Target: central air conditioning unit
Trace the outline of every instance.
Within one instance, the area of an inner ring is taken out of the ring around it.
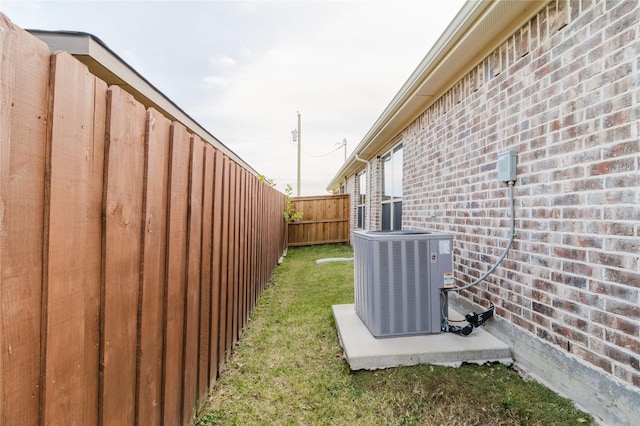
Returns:
[[[452,235],[439,232],[402,230],[403,231],[354,231],[352,240],[354,245],[354,279],[355,311],[374,337],[386,337],[421,334],[433,334],[441,332],[443,325],[443,319],[448,309],[446,293],[441,292],[441,288],[454,286],[452,252]]]

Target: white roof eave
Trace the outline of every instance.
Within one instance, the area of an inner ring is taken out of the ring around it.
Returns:
[[[369,160],[413,121],[444,93],[536,13],[549,2],[534,0],[523,1],[505,0],[488,1],[468,0],[435,44],[408,79],[328,185],[326,190],[336,193],[345,178],[353,174],[365,165],[355,157]]]

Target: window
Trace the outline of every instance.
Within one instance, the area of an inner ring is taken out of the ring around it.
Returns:
[[[402,172],[403,154],[402,145],[399,145],[382,157],[382,230],[400,230],[402,223]]]
[[[366,202],[367,184],[367,180],[366,171],[364,171],[357,176],[358,184],[357,211],[357,228],[363,229],[365,228],[366,212]]]

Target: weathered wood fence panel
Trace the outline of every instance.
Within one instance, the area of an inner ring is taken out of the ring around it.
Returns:
[[[101,215],[103,176],[106,84],[99,82],[68,54],[58,54],[51,58],[51,100],[47,177],[45,215],[43,320],[45,331],[41,347],[45,354],[44,374],[46,379],[43,392],[48,396],[43,407],[45,422],[64,417],[77,424],[90,422],[97,417],[98,377],[86,373],[96,368],[99,357],[99,323],[101,260]],[[74,90],[76,97],[60,95]],[[86,400],[90,404],[77,404],[81,400]],[[97,99],[100,108],[93,109]]]
[[[46,46],[12,24],[0,14],[0,26],[4,31],[0,32],[0,137],[0,344],[1,415],[0,424],[37,425],[40,403],[40,372],[41,351],[40,330],[43,321],[41,306],[43,287],[44,213],[44,185],[47,145],[46,127],[49,104],[48,93],[50,53]]]
[[[184,303],[186,291],[187,231],[187,205],[189,161],[189,136],[184,126],[174,123],[172,127],[171,140],[168,222],[167,271],[167,298],[165,302],[165,343],[164,376],[165,383],[164,396],[164,419],[172,424],[179,424],[181,420],[181,402],[168,393],[166,389],[178,389],[182,387],[182,377],[184,317]]]
[[[137,335],[137,324],[139,293],[139,282],[142,241],[142,223],[146,113],[144,107],[119,88],[112,88],[107,93],[107,122],[105,160],[103,243],[103,286],[102,290],[101,329],[102,333],[100,364],[102,371],[100,387],[101,397],[101,415],[108,424],[132,424],[135,418]]]
[[[210,346],[211,320],[210,313],[212,297],[212,259],[213,251],[212,226],[213,198],[214,160],[215,152],[211,145],[205,144],[203,177],[202,222],[202,248],[200,284],[201,288],[200,295],[200,307],[199,348],[198,380],[197,395],[205,394],[209,386],[209,365],[210,359],[209,354]]]
[[[211,317],[209,377],[209,383],[212,384],[224,360],[220,355],[220,341],[223,334],[221,330],[221,310],[222,290],[221,277],[223,242],[222,238],[223,230],[223,198],[224,156],[216,151],[214,163],[214,186],[213,190],[212,233],[213,244],[212,257],[211,298],[211,314],[217,310],[218,315],[212,315]]]
[[[285,226],[282,216],[285,198],[219,150],[189,132],[185,126],[141,105],[119,87],[108,87],[66,52],[51,55],[45,44],[13,25],[0,13],[0,347],[0,425],[71,424],[170,425],[191,423],[195,406],[213,384],[275,267],[284,245]]]
[[[191,138],[191,148],[188,223],[187,264],[186,301],[185,310],[184,363],[185,367],[183,380],[184,396],[183,405],[184,409],[183,416],[183,423],[187,423],[192,413],[187,407],[194,407],[197,399],[198,384],[197,379],[198,368],[200,312],[200,299],[201,285],[200,278],[202,250],[202,202],[204,159],[204,145],[200,138],[194,135]]]
[[[158,403],[162,398],[163,364],[164,311],[165,289],[167,233],[167,218],[170,140],[171,122],[151,108],[147,113],[145,200],[143,235],[143,260],[141,282],[140,318],[138,331],[140,342],[140,357],[137,382],[138,382],[136,406],[138,407],[137,418],[146,419],[151,424],[161,424],[162,414],[162,405]]]
[[[302,219],[288,225],[288,246],[299,246],[334,243],[348,243],[350,239],[349,222],[349,194],[344,194],[337,195],[302,197],[291,198],[293,211],[300,211],[304,213]]]

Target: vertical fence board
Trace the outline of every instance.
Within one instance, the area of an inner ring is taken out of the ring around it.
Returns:
[[[274,229],[274,244],[272,252],[274,257],[272,260],[275,265],[279,257],[278,253],[286,247],[286,242],[283,238],[286,225],[282,217],[282,214],[285,208],[285,199],[283,194],[279,193],[276,196],[272,197],[274,205],[274,209],[272,213],[271,217],[274,222],[273,231]]]
[[[166,424],[175,425],[180,424],[182,420],[182,396],[184,314],[186,291],[187,255],[187,222],[190,149],[190,139],[185,127],[175,122],[172,126],[170,149],[169,200],[167,222],[167,265],[165,295],[165,340],[163,402],[163,417]]]
[[[95,286],[92,291],[86,294],[88,300],[85,307],[87,312],[86,316],[90,321],[91,330],[95,330],[95,334],[91,333],[93,348],[88,350],[93,354],[85,358],[85,374],[93,374],[95,378],[91,385],[95,386],[94,390],[87,389],[88,394],[96,396],[89,399],[94,402],[95,407],[85,407],[86,410],[91,410],[91,416],[95,416],[95,421],[99,422],[101,398],[100,393],[101,369],[102,309],[104,261],[105,257],[104,246],[104,205],[105,187],[106,135],[107,103],[108,89],[106,83],[96,78],[94,88],[93,141],[92,153],[94,158],[90,169],[92,178],[88,190],[98,198],[93,204],[95,211],[87,210],[87,215],[92,218],[93,233],[99,245],[99,258],[94,259],[96,270]]]
[[[235,292],[233,327],[233,346],[237,342],[240,331],[240,319],[242,308],[242,269],[243,265],[242,248],[244,244],[242,237],[243,205],[242,201],[243,197],[242,177],[241,168],[237,166],[236,171],[236,186],[237,190],[236,203],[236,227],[235,231],[236,237],[236,246],[234,278],[236,283]]]
[[[269,214],[273,212],[273,201],[269,197],[265,197],[264,203],[265,205],[265,209],[268,213],[265,220],[265,239],[264,243],[265,247],[265,251],[267,258],[264,267],[264,278],[263,291],[266,286],[268,278],[268,264],[273,256],[271,252],[273,248],[274,234],[273,236],[272,222],[269,218]]]
[[[255,234],[254,230],[255,212],[255,177],[249,173],[248,178],[248,196],[247,200],[248,204],[247,208],[248,210],[247,238],[248,242],[248,272],[248,296],[245,322],[248,321],[252,308],[252,302],[254,293],[255,279],[255,269]]]
[[[248,251],[248,272],[247,270],[248,278],[249,292],[248,296],[246,317],[245,322],[248,322],[252,309],[252,302],[255,284],[255,234],[254,230],[255,212],[255,203],[254,203],[256,179],[254,175],[248,174],[248,209],[249,211],[247,229]]]
[[[250,310],[250,302],[252,293],[253,283],[251,278],[253,264],[252,249],[252,237],[251,228],[253,216],[253,207],[251,202],[252,198],[252,192],[254,180],[252,174],[248,173],[246,175],[246,217],[245,234],[246,247],[245,251],[246,261],[245,273],[246,285],[245,311],[243,323],[246,325],[248,321]]]
[[[64,418],[67,423],[88,424],[96,422],[98,394],[100,284],[101,280],[102,175],[104,155],[104,111],[106,87],[102,82],[96,86],[95,77],[81,64],[65,52],[52,56],[52,99],[50,141],[48,164],[48,240],[45,270],[45,303],[43,307],[46,323],[44,338],[46,351],[43,417],[45,423]],[[98,110],[94,117],[94,108],[97,104]],[[69,91],[76,94],[72,97],[68,96]]]
[[[213,253],[212,224],[215,152],[211,145],[206,144],[204,154],[203,188],[202,203],[202,238],[200,312],[199,349],[198,380],[197,393],[199,398],[203,397],[208,389],[209,383],[210,343],[212,308],[211,296],[212,292],[212,257]]]
[[[221,227],[222,229],[220,275],[219,330],[219,342],[218,367],[220,371],[226,359],[227,343],[226,337],[227,319],[228,280],[229,255],[229,214],[230,186],[230,161],[225,155],[223,158],[223,184],[222,193],[223,195],[221,207]]]
[[[235,279],[234,305],[233,340],[232,345],[235,345],[238,339],[240,329],[239,318],[241,309],[242,291],[242,277],[241,273],[242,261],[242,247],[243,243],[241,239],[242,215],[243,217],[242,204],[242,180],[241,169],[238,165],[236,168],[236,193],[235,214],[236,220],[235,233],[236,237],[235,250],[234,281]]]
[[[183,371],[184,377],[183,390],[183,424],[188,424],[192,417],[197,395],[198,371],[198,341],[199,337],[201,266],[202,228],[202,196],[203,176],[204,146],[200,138],[192,135],[191,142],[191,148],[188,223],[188,257],[184,331],[184,364]]]
[[[253,234],[252,239],[254,262],[252,274],[254,285],[251,309],[253,310],[256,305],[257,295],[259,294],[260,272],[260,257],[259,240],[260,242],[259,221],[261,217],[259,207],[259,188],[261,187],[261,183],[258,179],[254,179],[253,200],[253,209],[254,213],[253,224]]]
[[[229,162],[230,170],[230,181],[229,185],[230,197],[227,209],[228,210],[229,224],[228,260],[227,279],[228,286],[227,293],[226,326],[225,361],[230,356],[234,338],[234,317],[235,311],[234,307],[235,299],[235,293],[237,281],[235,277],[236,251],[236,211],[236,164],[233,162]]]
[[[250,306],[251,288],[252,288],[251,281],[251,269],[252,265],[251,250],[251,232],[250,234],[252,214],[253,210],[251,206],[251,191],[253,182],[252,177],[249,173],[245,173],[245,214],[245,235],[244,239],[245,243],[245,266],[243,270],[245,274],[245,294],[244,305],[243,326],[246,325],[250,311],[249,304]]]
[[[260,230],[256,243],[258,252],[265,254],[264,241],[264,222],[266,219],[266,214],[261,214],[258,219],[258,226]],[[258,261],[258,280],[259,292],[261,295],[262,291],[264,262],[264,258],[262,256]],[[257,195],[258,207],[259,211],[265,212],[264,205],[264,196],[263,191],[265,186],[264,182],[259,185],[259,190]]]
[[[250,243],[248,229],[249,229],[250,213],[249,201],[250,191],[250,183],[249,174],[243,170],[244,180],[243,188],[244,192],[243,223],[243,232],[244,234],[242,240],[244,244],[243,253],[243,267],[242,267],[244,291],[242,305],[243,310],[242,317],[242,328],[246,325],[248,312],[248,303],[250,291],[249,290],[250,286],[249,281],[250,261],[249,252]]]
[[[244,232],[244,225],[246,213],[245,196],[245,178],[244,171],[238,167],[238,192],[239,194],[237,206],[238,226],[237,225],[238,244],[237,263],[236,268],[237,270],[238,296],[235,304],[237,308],[236,317],[236,331],[234,334],[236,341],[239,339],[243,324],[245,292],[245,282],[244,271],[246,266],[245,261],[244,251],[246,243]]]
[[[140,358],[138,371],[137,408],[137,424],[161,424],[162,377],[164,308],[164,295],[167,217],[169,144],[170,138],[171,122],[151,108],[147,113],[146,136],[146,158],[145,195],[143,239],[143,267],[141,273],[141,279],[139,323],[139,354]]]
[[[2,354],[0,358],[0,423],[4,425],[29,425],[38,423],[40,399],[40,347],[44,190],[46,133],[50,52],[45,45],[14,25],[0,13],[0,27],[4,28],[0,35],[0,205],[0,236],[0,338]]]
[[[146,114],[144,108],[128,94],[116,86],[108,90],[107,129],[105,163],[105,175],[103,247],[102,328],[101,364],[103,374],[101,388],[101,419],[104,424],[124,425],[133,423],[135,419],[136,365],[137,355],[137,323],[140,263],[141,259],[141,234],[144,169],[144,149]]]
[[[266,215],[258,215],[256,222],[257,233],[256,238],[256,251],[260,254],[265,253],[264,245],[264,228],[263,224],[265,220]],[[259,255],[256,266],[258,271],[256,273],[258,281],[256,285],[256,298],[260,294],[262,294],[263,276],[264,263],[266,263],[263,255]],[[256,193],[257,207],[258,211],[264,212],[263,197],[264,199],[263,193],[266,185],[262,181],[257,187],[257,195]]]
[[[211,330],[210,335],[211,345],[210,378],[209,383],[211,386],[216,379],[218,374],[220,363],[220,336],[224,335],[221,331],[221,319],[220,315],[222,295],[221,282],[223,211],[223,191],[224,165],[222,152],[216,151],[214,161],[214,185],[212,219],[213,223],[212,230],[213,245],[212,250],[212,279],[211,302]]]

